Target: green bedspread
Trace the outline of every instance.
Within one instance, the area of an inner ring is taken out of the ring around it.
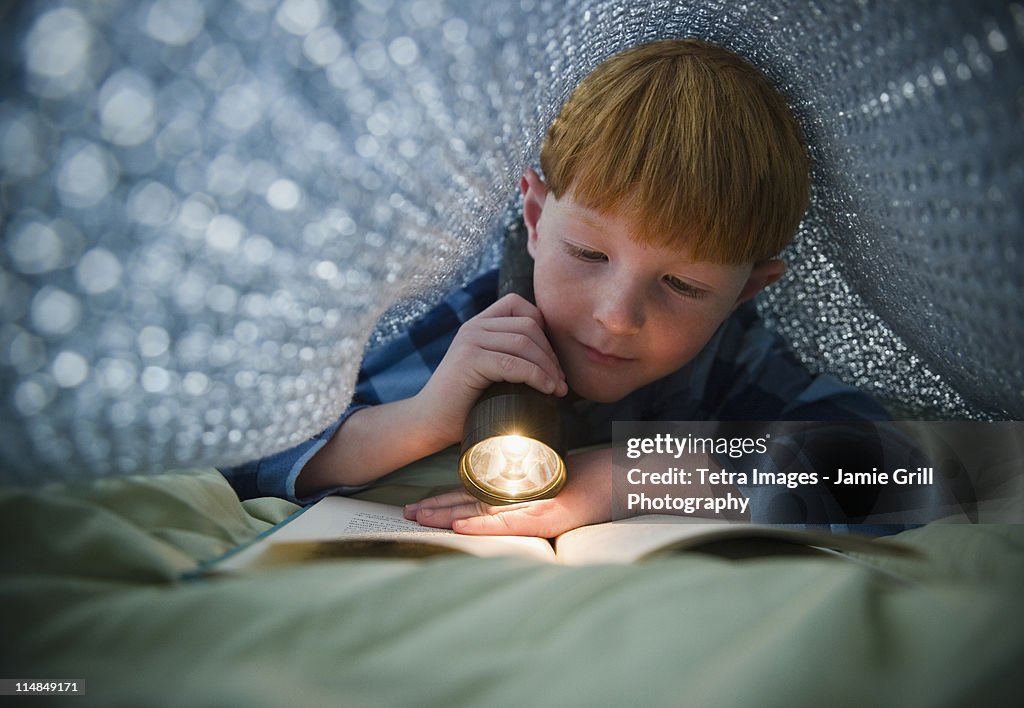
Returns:
[[[267,498],[242,504],[213,469],[161,475],[98,481],[85,486],[6,491],[0,497],[0,628],[3,638],[1,679],[84,679],[85,696],[32,699],[31,704],[120,706],[661,705],[883,705],[920,706],[1020,704],[1024,658],[1024,526],[932,525],[899,534],[902,541],[924,551],[924,560],[887,559],[884,566],[908,579],[892,583],[863,565],[827,558],[776,558],[733,562],[693,552],[628,566],[559,567],[510,558],[435,557],[429,560],[336,560],[269,570],[240,577],[185,579],[181,575],[288,516],[297,506]],[[449,458],[401,471],[364,496],[400,502],[453,482]]]

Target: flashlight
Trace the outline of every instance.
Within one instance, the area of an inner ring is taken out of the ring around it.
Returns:
[[[464,429],[459,468],[460,476],[466,489],[477,498],[493,506],[554,497],[564,484],[566,477],[564,436],[558,398],[521,383],[497,382],[486,388],[468,415]],[[507,230],[499,280],[499,297],[514,291],[533,303],[532,262],[526,250],[527,233],[521,221],[517,221]]]
[[[466,489],[480,500],[497,505],[554,497],[565,483],[561,421],[557,399],[553,396],[540,393],[526,384],[494,383],[485,390],[469,414],[464,432],[460,465],[460,476]]]

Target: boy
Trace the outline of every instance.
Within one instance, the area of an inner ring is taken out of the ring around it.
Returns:
[[[513,294],[494,302],[495,274],[479,278],[413,325],[408,336],[367,354],[353,404],[329,430],[293,449],[225,472],[241,495],[272,494],[305,501],[368,483],[395,469],[459,442],[466,416],[482,390],[495,381],[524,382],[540,391],[573,398],[583,443],[609,439],[611,420],[799,420],[884,418],[885,411],[867,397],[827,376],[811,376],[760,323],[749,300],[786,271],[776,255],[790,240],[809,202],[809,167],[799,128],[782,98],[756,69],[734,54],[701,40],[663,40],[631,49],[604,62],[579,85],[548,132],[540,157],[544,178],[529,169],[520,181],[528,250],[534,261],[535,306]],[[451,527],[460,532],[551,536],[581,525],[608,520],[611,506],[611,450],[606,448],[569,456],[567,485],[555,499],[491,508],[460,490],[407,506],[405,515],[429,526]]]

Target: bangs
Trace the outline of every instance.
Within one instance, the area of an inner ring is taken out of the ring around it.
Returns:
[[[599,212],[618,212],[638,226],[638,240],[653,244],[686,248],[696,259],[728,265],[755,262],[775,256],[791,239],[807,206],[809,191],[808,164],[800,131],[785,104],[763,76],[738,57],[719,48],[692,40],[667,40],[631,50],[602,64],[579,86],[550,130],[540,160],[549,187],[557,198],[569,190],[577,202]]]

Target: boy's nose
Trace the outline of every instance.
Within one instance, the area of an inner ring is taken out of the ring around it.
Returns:
[[[594,305],[594,318],[606,329],[615,335],[626,336],[638,333],[643,326],[645,318],[642,298],[628,287],[611,284],[598,293]]]

